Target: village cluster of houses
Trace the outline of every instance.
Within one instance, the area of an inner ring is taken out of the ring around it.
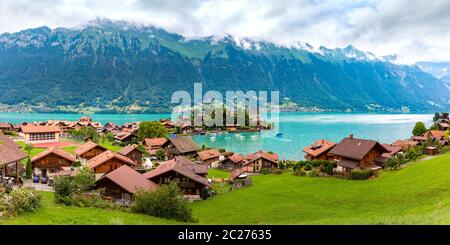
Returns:
[[[198,198],[202,189],[210,187],[207,176],[209,167],[215,167],[238,171],[233,172],[232,179],[241,178],[249,173],[257,173],[263,168],[277,168],[278,155],[261,151],[244,156],[230,152],[221,152],[216,149],[200,149],[190,136],[175,136],[168,139],[164,138],[149,138],[141,142],[151,159],[156,160],[157,151],[161,151],[164,155],[164,159],[155,167],[147,162],[149,158],[146,158],[137,144],[128,144],[118,152],[111,151],[100,145],[89,140],[70,153],[57,146],[51,146],[31,159],[31,163],[35,179],[43,178],[46,182],[58,175],[74,176],[79,168],[73,166],[85,166],[92,170],[96,176],[97,188],[105,188],[105,195],[114,200],[131,200],[138,189],[153,190],[162,184],[166,184],[172,181],[176,182],[185,195],[193,199]],[[78,122],[50,121],[39,123],[21,124],[19,128],[14,125],[1,125],[3,130],[16,130],[24,141],[35,144],[58,142],[62,136],[73,129],[77,130],[89,126],[94,127],[99,132],[109,132],[114,133],[116,139],[120,140],[123,133],[135,135],[140,125],[136,123],[119,126],[109,123],[104,126],[99,123],[93,122],[89,117],[83,117]],[[20,162],[28,156],[7,136],[1,134],[7,144],[1,144],[8,149],[0,154],[0,165],[5,166],[3,174],[15,176],[13,172],[23,172],[24,168]],[[160,121],[168,128],[175,126],[169,119]]]
[[[352,134],[337,143],[323,139],[317,141],[303,149],[306,160],[327,160],[336,161],[337,165],[336,172],[344,173],[350,173],[354,170],[363,170],[367,169],[376,171],[384,167],[387,160],[398,154],[402,154],[412,147],[421,145],[427,142],[433,142],[442,146],[450,145],[449,140],[445,138],[445,133],[449,128],[449,121],[445,119],[441,119],[436,123],[438,126],[438,130],[431,130],[419,136],[413,136],[409,139],[395,141],[391,144],[383,144],[376,141],[354,138]],[[435,146],[428,146],[424,149],[426,154],[433,155],[438,153],[438,148]]]
[[[176,135],[168,139],[164,138],[148,138],[141,142],[150,157],[146,158],[137,144],[128,144],[118,152],[111,151],[100,145],[89,140],[70,153],[56,146],[51,146],[31,159],[32,168],[35,177],[43,177],[47,179],[60,175],[73,176],[77,171],[76,165],[88,167],[96,174],[96,188],[105,188],[105,196],[114,200],[132,200],[133,196],[139,189],[148,190],[156,190],[158,186],[172,182],[176,182],[185,195],[193,199],[199,198],[203,189],[208,189],[210,185],[208,178],[208,168],[219,168],[231,171],[230,180],[235,181],[244,179],[249,175],[256,174],[263,171],[269,172],[278,167],[279,158],[277,154],[269,152],[261,151],[246,155],[230,152],[223,152],[216,149],[200,149],[190,136]],[[370,169],[375,171],[382,168],[388,159],[407,150],[412,147],[430,141],[445,145],[449,143],[445,136],[445,130],[449,129],[448,121],[442,119],[438,124],[440,130],[432,130],[420,136],[414,136],[406,140],[398,140],[391,144],[383,144],[376,141],[356,138],[351,135],[337,143],[322,139],[317,141],[303,149],[306,160],[329,160],[336,161],[337,165],[336,172],[350,173],[354,170]],[[96,128],[100,132],[112,132],[117,137],[125,133],[135,135],[139,127],[139,123],[133,123],[120,126],[109,123],[104,126],[91,120],[89,117],[84,117],[74,124],[60,121],[50,121],[43,123],[22,124],[17,130],[26,141],[34,143],[47,142],[57,142],[61,134],[67,133],[69,130],[89,126]],[[28,157],[17,145],[14,141],[0,132],[0,165],[3,175],[13,176],[24,171],[24,167],[19,163]],[[16,130],[17,124],[10,127],[1,123],[1,130]],[[176,126],[169,120],[162,120],[161,123],[170,128]],[[436,154],[436,147],[426,147],[427,154]],[[163,159],[154,164],[158,152],[163,153]]]

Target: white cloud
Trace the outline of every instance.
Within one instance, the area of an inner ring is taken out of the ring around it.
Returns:
[[[151,1],[141,0],[116,0],[100,1],[78,0],[1,0],[0,5],[0,32],[13,32],[23,29],[46,25],[53,28],[58,26],[71,27],[78,26],[98,17],[116,20],[123,20],[143,24],[151,24],[189,37],[222,36],[229,34],[238,38],[247,37],[266,40],[285,45],[293,44],[298,41],[307,42],[316,47],[323,45],[329,47],[343,47],[351,44],[362,50],[371,51],[377,55],[397,54],[403,57],[403,61],[409,63],[420,60],[441,61],[450,61],[450,1],[406,0],[373,0],[369,1],[353,0],[348,1],[336,0],[280,0],[276,1],[262,0],[181,0],[175,1],[155,0]]]

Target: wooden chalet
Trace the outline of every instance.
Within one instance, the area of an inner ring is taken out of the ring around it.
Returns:
[[[104,192],[105,197],[111,199],[116,202],[124,203],[125,202],[130,203],[133,199],[134,194],[140,190],[145,191],[154,191],[158,188],[157,184],[149,180],[135,170],[131,168],[126,165],[122,165],[122,166],[106,174],[99,178],[96,182],[96,188],[102,188],[106,191]]]
[[[202,189],[208,187],[209,185],[207,178],[196,173],[193,169],[193,164],[191,167],[187,166],[181,162],[183,158],[175,158],[168,161],[162,163],[157,167],[155,169],[144,174],[144,177],[158,184],[168,184],[171,182],[175,182],[181,189],[185,195],[199,196]],[[203,164],[198,166],[204,166]]]
[[[161,149],[162,145],[167,142],[167,139],[165,138],[146,138],[143,143],[145,147],[149,153],[150,156],[156,156],[156,152],[160,149]]]
[[[127,165],[131,167],[136,167],[137,164],[132,160],[127,157],[124,156],[115,152],[108,150],[91,159],[87,162],[87,166],[97,174],[101,174],[110,172],[124,165]]]
[[[246,156],[245,155],[246,160],[243,165],[243,168],[244,172],[249,173],[258,173],[263,169],[264,169],[269,172],[278,167],[278,155],[276,154],[268,153],[264,151],[261,150],[257,152]]]
[[[354,170],[368,169],[372,170],[376,170],[381,169],[384,165],[384,163],[379,161],[383,153],[389,153],[389,150],[387,149],[377,141],[353,138],[353,134],[349,137],[345,138],[336,145],[330,152],[330,154],[334,155],[334,158],[337,162],[337,172],[345,173],[349,173]]]
[[[170,139],[161,146],[163,149],[165,153],[165,155],[167,159],[171,159],[177,156],[194,157],[198,156],[197,155],[198,147],[195,142],[194,142],[190,136],[176,136]]]
[[[418,145],[418,142],[406,139],[407,140],[399,140],[395,141],[392,145],[394,146],[398,146],[402,147],[403,151],[405,151],[409,149]]]
[[[6,132],[11,131],[15,130],[14,129],[14,126],[10,123],[2,122],[0,122],[0,131]]]
[[[21,126],[19,133],[24,139],[26,143],[38,143],[57,142],[59,141],[61,130],[59,127],[55,126],[51,126],[31,125],[27,125],[25,126]]]
[[[310,160],[332,160],[333,156],[329,153],[331,149],[335,146],[336,146],[336,143],[323,139],[321,139],[306,147],[302,150],[306,153],[305,158],[305,159]]]
[[[123,144],[132,144],[133,141],[137,139],[137,136],[131,132],[127,132],[123,131],[114,136],[114,140]]]
[[[438,154],[438,148],[434,146],[428,146],[430,147],[426,147],[425,150],[425,154],[430,155],[434,155]]]
[[[390,159],[395,156],[401,154],[403,154],[403,147],[401,146],[387,144],[383,144],[381,145],[389,151],[385,153],[383,153],[377,160],[376,158],[376,162],[381,163],[384,167],[384,165],[388,159]]]
[[[106,151],[107,151],[107,149],[91,141],[88,141],[75,150],[74,152],[82,165],[86,165],[87,161],[97,156]]]
[[[238,169],[242,167],[244,163],[245,159],[243,156],[237,153],[234,153],[234,154],[226,158],[219,163],[219,168],[223,169],[232,170]]]
[[[71,167],[76,160],[76,156],[72,155],[72,154],[61,149],[56,147],[51,147],[38,154],[31,159],[32,166],[34,173],[40,175],[44,176],[53,175],[58,175],[59,172],[64,171],[64,167],[65,168]]]
[[[444,118],[441,118],[436,121],[436,125],[438,126],[439,130],[444,131],[446,131],[450,129],[449,120]]]
[[[217,149],[207,149],[209,150],[199,151],[197,153],[197,160],[201,162],[202,164],[210,166],[214,163],[217,163],[222,155]]]
[[[142,166],[143,154],[140,150],[139,152],[138,146],[135,144],[131,145],[128,145],[122,148],[118,153],[134,161],[137,165],[138,166]]]
[[[16,143],[7,136],[0,132],[0,171],[1,175],[10,176],[14,176],[18,177],[18,174],[21,173],[21,169],[23,172],[23,167],[21,168],[20,162],[24,159],[28,158],[28,155],[21,150]]]

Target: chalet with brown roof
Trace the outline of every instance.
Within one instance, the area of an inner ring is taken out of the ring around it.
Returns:
[[[145,147],[149,153],[150,156],[156,156],[156,150],[157,152],[160,148],[161,150],[162,145],[167,142],[167,139],[165,138],[146,138],[143,143]]]
[[[136,167],[136,163],[127,157],[124,156],[115,152],[108,150],[91,159],[87,162],[87,166],[97,174],[107,173],[112,171],[124,165],[127,165],[131,167]]]
[[[134,140],[138,137],[131,132],[127,132],[123,131],[121,132],[120,132],[114,136],[114,140],[121,143],[126,144],[131,144],[133,141]]]
[[[353,134],[349,137],[345,138],[334,147],[329,153],[335,156],[334,158],[337,162],[337,171],[344,173],[349,173],[354,170],[369,169],[373,170],[377,170],[383,167],[382,163],[376,161],[378,160],[383,153],[388,153],[390,152],[377,141],[353,138]]]
[[[398,140],[396,141],[391,145],[395,146],[399,146],[403,148],[403,151],[405,151],[411,148],[412,147],[417,146],[418,144],[418,142],[406,139],[407,140]]]
[[[222,154],[216,149],[207,149],[209,150],[199,151],[197,152],[198,156],[197,155],[197,160],[204,164],[208,166],[211,166],[212,163],[215,163],[219,161],[220,156],[222,156]]]
[[[428,137],[423,135],[421,136],[411,136],[410,140],[418,143],[416,144],[419,145],[420,145],[428,140]]]
[[[323,139],[321,139],[306,147],[302,150],[306,153],[305,158],[305,159],[310,160],[330,160],[334,157],[328,152],[337,144],[333,142]]]
[[[264,169],[269,172],[278,167],[278,156],[277,154],[269,153],[261,150],[257,152],[246,156],[245,157],[245,161],[243,165],[243,170],[248,173],[258,173],[263,169]]]
[[[20,173],[20,161],[27,158],[29,156],[21,150],[16,143],[7,136],[0,132],[0,173],[6,175],[10,175],[11,173],[10,168],[15,168],[17,173]]]
[[[226,158],[220,162],[219,167],[219,168],[223,169],[232,170],[238,169],[242,167],[244,163],[245,159],[243,156],[237,153],[234,153],[234,154]]]
[[[51,175],[56,175],[66,167],[71,167],[76,160],[76,156],[72,155],[72,154],[61,149],[56,147],[51,147],[38,154],[31,159],[32,166],[34,173],[40,175],[44,176]]]
[[[1,122],[0,123],[0,131],[11,131],[15,128],[14,127],[11,123]]]
[[[138,166],[142,166],[142,162],[143,156],[142,152],[139,150],[137,145],[135,144],[131,145],[128,145],[122,148],[118,153],[134,161],[137,165]]]
[[[77,156],[78,159],[82,165],[86,165],[87,161],[97,156],[106,151],[107,151],[107,149],[91,141],[88,141],[82,145],[78,148],[74,150],[74,152]]]
[[[175,182],[182,190],[185,195],[193,195],[198,196],[203,188],[207,188],[209,184],[207,179],[205,177],[195,173],[195,171],[199,171],[200,169],[194,170],[193,166],[189,166],[190,164],[182,163],[183,158],[175,158],[168,161],[162,163],[155,169],[144,174],[144,177],[158,184],[168,184],[171,182]],[[198,165],[201,166],[206,167],[203,165]]]
[[[61,130],[59,127],[55,126],[25,125],[27,126],[21,126],[19,133],[25,140],[28,143],[39,143],[54,142],[58,142],[60,137]]]
[[[208,165],[198,164],[184,157],[181,156],[176,158],[176,161],[184,167],[196,174],[198,175],[206,178],[208,173]]]
[[[194,157],[198,156],[197,155],[198,147],[195,142],[194,142],[190,136],[176,136],[170,139],[161,146],[165,153],[167,159],[171,159],[177,156]]]
[[[121,203],[126,202],[130,203],[133,199],[134,194],[140,190],[145,191],[154,191],[158,188],[157,184],[149,180],[135,170],[131,168],[126,165],[123,165],[117,169],[110,172],[106,174],[99,178],[96,182],[96,188],[102,188],[106,191],[104,192],[105,197]]]

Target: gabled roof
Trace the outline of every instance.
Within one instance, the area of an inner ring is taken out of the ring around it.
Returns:
[[[177,149],[180,153],[184,153],[193,152],[198,150],[198,146],[196,144],[192,139],[192,137],[188,136],[174,136],[176,137],[169,139],[165,144],[164,142],[163,146],[166,146],[169,142],[173,144]]]
[[[130,153],[134,150],[137,149],[137,145],[135,144],[131,145],[128,145],[122,148],[118,153],[124,156],[128,155]]]
[[[71,162],[77,161],[76,160],[76,156],[72,155],[72,154],[61,149],[56,147],[49,147],[44,151],[34,156],[31,160],[33,162],[34,162],[45,157],[51,154],[54,154],[67,160]]]
[[[177,161],[177,158],[161,163],[158,167],[153,170],[146,173],[144,175],[147,179],[151,179],[168,172],[173,171],[201,184],[208,186],[208,180],[204,177],[200,176],[196,174],[190,169],[185,167]]]
[[[16,143],[7,136],[0,132],[0,166],[11,163],[20,161],[28,157],[28,155],[21,150]]]
[[[127,157],[121,155],[112,151],[108,150],[101,154],[91,159],[87,162],[87,166],[91,169],[95,168],[112,159],[115,158],[121,161],[126,164],[135,166],[137,164],[136,163]]]
[[[74,151],[75,154],[79,156],[80,156],[93,149],[97,147],[99,147],[105,150],[106,151],[107,149],[91,141],[88,141],[76,149]]]
[[[197,153],[200,159],[203,161],[214,158],[217,158],[222,155],[221,154],[217,149],[210,149],[208,150],[200,151]]]
[[[13,125],[9,123],[4,122],[0,122],[0,128],[11,128],[12,130],[13,126]]]
[[[105,179],[108,179],[130,193],[135,193],[139,190],[145,190],[143,191],[151,190],[153,191],[157,189],[158,185],[152,181],[151,181],[146,178],[141,174],[126,165],[124,165],[113,171],[102,176],[102,177],[96,181],[99,182]]]
[[[237,153],[234,153],[232,156],[228,157],[228,159],[235,163],[238,163],[243,161],[246,159],[243,156]]]
[[[163,144],[167,142],[167,139],[165,138],[146,138],[144,141],[147,146],[154,147],[159,147],[163,145]]]
[[[192,171],[193,173],[198,174],[207,174],[208,172],[208,165],[198,164],[184,157],[180,156],[181,157],[176,157],[176,161],[184,167]]]
[[[439,140],[442,140],[440,139],[444,138],[445,134],[445,131],[436,130],[432,130],[426,133],[427,134],[433,138],[435,138]]]
[[[397,146],[415,146],[419,143],[418,142],[407,139],[405,140],[399,140],[395,141],[392,145]]]
[[[21,131],[24,133],[54,133],[59,132],[61,131],[59,127],[55,126],[49,126],[31,125],[27,125],[25,126],[21,126]]]
[[[404,147],[396,145],[383,144],[383,148],[384,147],[390,152],[384,153],[383,152],[382,157],[386,157],[389,158],[402,151]]]
[[[347,137],[349,138],[345,138],[334,147],[330,152],[331,154],[359,161],[365,157],[374,147],[378,147],[381,153],[390,152],[382,146],[379,142],[371,140],[359,139],[351,137]]]
[[[248,155],[244,157],[249,161],[253,161],[257,159],[261,158],[261,157],[274,162],[278,161],[278,154],[270,153],[266,152],[262,150],[261,150],[257,152],[252,154],[248,154]]]
[[[114,138],[120,141],[125,140],[133,135],[132,134],[131,132],[119,132],[121,133],[117,134]]]
[[[316,157],[332,149],[336,144],[337,143],[333,142],[323,139],[321,139],[308,146],[303,149],[304,152],[311,156]]]

